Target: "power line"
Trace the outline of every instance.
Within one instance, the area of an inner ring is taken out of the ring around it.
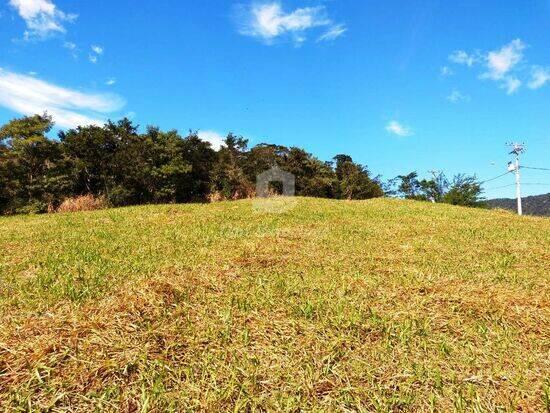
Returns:
[[[479,182],[480,185],[500,178],[512,172],[510,171],[508,171],[504,173],[493,178],[492,178]]]
[[[484,191],[488,191],[505,188],[515,186],[515,184],[507,184],[509,185],[505,185],[496,187],[489,188],[485,188]],[[550,186],[550,183],[522,183],[522,185],[531,185],[546,186]]]
[[[525,166],[521,166],[521,168],[536,170],[539,170],[550,171],[550,168],[545,168],[533,167]]]
[[[515,184],[507,184],[509,185],[505,185],[497,187],[496,187],[485,189],[485,191],[487,191],[499,189],[506,188],[508,187],[515,186]]]

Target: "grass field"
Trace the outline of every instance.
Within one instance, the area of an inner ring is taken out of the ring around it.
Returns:
[[[5,410],[38,411],[299,411],[549,411],[550,398],[550,219],[515,216],[509,213],[386,199],[353,202],[299,198],[295,207],[282,214],[256,213],[250,200],[202,205],[145,206],[81,213],[0,218],[0,406]]]

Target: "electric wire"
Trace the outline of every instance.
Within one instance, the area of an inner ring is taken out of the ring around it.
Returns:
[[[484,189],[484,191],[488,191],[500,189],[510,187],[515,186],[515,184],[507,184],[509,185],[505,185],[491,188]]]
[[[508,171],[504,173],[493,178],[492,178],[479,182],[480,185],[498,179],[511,173],[511,171]]]
[[[520,169],[528,169],[537,170],[550,171],[550,168],[531,167],[527,166],[520,166]]]

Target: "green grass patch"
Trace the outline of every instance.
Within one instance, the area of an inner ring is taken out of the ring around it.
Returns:
[[[542,218],[518,217],[508,213],[385,199],[355,202],[298,198],[295,207],[281,214],[260,213],[253,208],[253,201],[224,202],[206,205],[145,206],[79,213],[0,218],[0,406],[22,411],[336,411],[544,411],[549,409],[550,345],[550,220]]]

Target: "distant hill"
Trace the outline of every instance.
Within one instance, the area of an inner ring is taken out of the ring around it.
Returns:
[[[522,205],[523,213],[529,215],[550,216],[550,193],[541,195],[531,196],[522,198]],[[516,199],[501,198],[487,201],[491,208],[501,208],[505,209],[516,210]]]

